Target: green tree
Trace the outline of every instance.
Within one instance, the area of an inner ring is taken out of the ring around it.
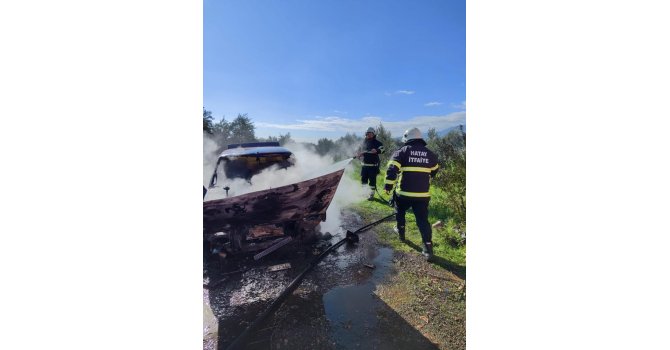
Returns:
[[[439,138],[429,139],[429,148],[437,154],[440,169],[433,183],[436,186],[444,190],[447,194],[446,205],[452,217],[457,224],[465,223],[466,217],[466,159],[465,134],[462,127],[451,131],[443,137]]]
[[[278,137],[274,136],[269,136],[266,138],[257,138],[256,140],[259,142],[279,142]]]
[[[438,156],[439,159],[440,157],[440,153],[438,149],[438,143],[440,139],[435,128],[429,128],[427,134],[427,139],[425,140],[429,149],[435,152]],[[444,163],[440,163],[441,166]]]
[[[316,152],[320,155],[322,156],[329,153],[333,151],[335,147],[335,143],[331,140],[327,138],[323,138],[318,140],[316,147]]]
[[[257,138],[257,141],[262,142],[277,142],[282,146],[286,145],[286,144],[295,142],[295,141],[291,139],[290,132],[284,135],[279,133],[279,136],[269,136],[266,138]]]
[[[465,146],[465,134],[462,129],[464,128],[461,124],[458,129],[452,129],[445,137],[448,143],[452,145],[455,148],[464,148]]]
[[[230,134],[229,143],[240,143],[251,142],[256,141],[255,132],[255,127],[253,123],[249,117],[245,114],[239,114],[230,124]]]
[[[203,131],[209,134],[213,134],[213,119],[211,111],[206,110],[203,106]]]
[[[385,152],[380,155],[380,168],[383,172],[385,170],[388,162],[392,155],[394,151],[402,147],[402,143],[397,139],[393,138],[391,132],[387,129],[380,123],[376,129],[376,137],[384,146]]]
[[[288,133],[284,135],[280,134],[278,138],[278,142],[283,146],[290,143],[294,143],[295,142],[291,137],[290,132],[289,131]]]
[[[348,158],[352,158],[355,154],[356,151],[360,146],[363,140],[363,138],[352,133],[347,133],[335,141],[335,146],[330,154],[333,156],[335,161],[339,161]]]
[[[427,137],[428,139],[426,141],[427,143],[431,141],[435,141],[438,137],[438,136],[437,132],[435,128],[429,128],[427,133]]]
[[[347,132],[345,135],[336,140],[336,144],[338,144],[338,146],[345,147],[350,147],[357,146],[362,142],[363,138],[352,133]]]
[[[213,125],[213,133],[215,137],[219,142],[221,144],[226,144],[230,136],[231,131],[230,126],[230,122],[226,121],[225,116],[222,116],[221,120]]]

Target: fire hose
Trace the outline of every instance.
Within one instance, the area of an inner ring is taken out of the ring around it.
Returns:
[[[359,241],[358,233],[365,231],[377,225],[390,218],[395,216],[395,212],[381,219],[360,228],[353,232],[347,230],[345,237],[324,251],[311,261],[308,265],[274,300],[241,334],[226,348],[228,350],[241,349],[245,343],[246,338],[274,312],[284,301],[300,284],[308,272],[309,272],[327,255],[345,243],[355,243]]]

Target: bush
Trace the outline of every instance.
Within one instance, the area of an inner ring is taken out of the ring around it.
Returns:
[[[443,137],[438,137],[434,129],[430,129],[428,133],[428,147],[436,153],[438,157],[438,163],[441,169],[433,181],[433,185],[445,192],[443,200],[445,205],[448,209],[450,218],[458,225],[464,225],[466,220],[466,162],[465,133],[461,130],[453,130]]]

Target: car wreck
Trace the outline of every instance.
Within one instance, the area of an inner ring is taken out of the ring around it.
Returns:
[[[203,212],[204,242],[206,251],[217,254],[222,257],[242,253],[256,252],[255,259],[259,259],[292,241],[308,241],[313,239],[320,223],[326,219],[326,212],[334,196],[344,171],[343,168],[326,174],[286,185],[229,197],[203,201]],[[218,178],[217,170],[222,169],[228,179],[235,178],[243,178],[251,183],[253,176],[268,168],[277,165],[275,172],[293,166],[295,161],[291,152],[277,143],[249,143],[229,146],[219,157],[209,184],[210,189],[217,186]],[[229,188],[225,185],[226,195]]]
[[[294,164],[295,160],[293,157],[292,152],[285,148],[280,146],[278,142],[259,142],[257,143],[250,143],[234,144],[228,145],[227,149],[219,155],[209,186],[212,187],[216,185],[218,178],[218,169],[223,168],[226,178],[242,178],[249,180],[255,175],[265,169],[275,165],[282,169],[288,168]]]

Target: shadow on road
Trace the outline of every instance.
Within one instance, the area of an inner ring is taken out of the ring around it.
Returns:
[[[431,260],[432,263],[437,265],[453,273],[460,278],[464,280],[466,279],[466,269],[464,266],[458,265],[450,261],[443,258],[437,256],[433,256]],[[423,248],[412,242],[407,239],[404,243],[416,251],[421,253]]]

